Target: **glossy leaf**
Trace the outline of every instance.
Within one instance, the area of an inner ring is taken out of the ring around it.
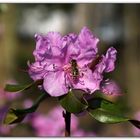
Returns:
[[[60,103],[62,107],[66,110],[71,113],[77,113],[81,112],[87,108],[88,107],[86,103],[87,102],[83,103],[83,101],[81,101],[71,92],[69,92],[69,93],[60,97],[59,98]]]
[[[123,116],[121,112],[121,111],[117,105],[105,99],[101,98],[93,98],[88,100],[87,99],[88,104],[89,108],[88,106],[88,111],[91,116],[100,122],[105,123],[115,123],[124,122],[129,120],[128,118]]]
[[[89,108],[92,109],[102,108],[103,109],[108,111],[115,112],[117,114],[121,114],[121,111],[119,107],[117,107],[119,106],[115,104],[110,101],[107,100],[99,97],[98,98],[94,98],[87,100]]]
[[[15,85],[7,84],[5,87],[5,91],[14,92],[20,92],[28,89],[34,85],[38,85],[42,84],[43,81],[42,80],[38,80],[29,84],[19,85]]]
[[[17,113],[15,109],[10,109],[6,116],[4,120],[4,124],[9,124],[18,123],[22,121],[26,115],[25,113]]]
[[[133,125],[139,129],[140,129],[140,121],[128,118],[128,117],[123,116],[122,112],[121,111],[117,105],[105,99],[101,98],[97,97],[99,98],[91,98],[87,100],[88,104],[88,109],[87,109],[89,113],[93,118],[102,123],[115,123],[128,122],[128,121]]]
[[[87,98],[88,105],[88,109],[87,110],[92,117],[98,121],[102,123],[114,123],[129,122],[133,125],[139,129],[140,129],[140,121],[128,118],[128,117],[123,116],[123,114],[118,106],[118,105],[115,104],[107,100],[100,97],[96,98],[91,97],[93,98]]]
[[[119,114],[114,113],[116,112],[112,113],[114,112],[110,112],[106,110],[100,108],[98,109],[92,109],[94,110],[90,109],[89,110],[89,114],[94,118],[100,122],[105,123],[116,123],[125,122],[129,120],[129,118],[122,116]]]

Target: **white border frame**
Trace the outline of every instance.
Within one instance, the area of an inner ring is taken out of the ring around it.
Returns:
[[[140,3],[140,0],[0,0],[0,3]]]

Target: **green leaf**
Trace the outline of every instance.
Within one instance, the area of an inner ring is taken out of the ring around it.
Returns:
[[[9,110],[4,120],[4,124],[9,124],[18,123],[22,121],[26,115],[25,113],[19,113],[15,111],[17,110],[13,109],[9,109]]]
[[[59,98],[60,103],[62,107],[66,110],[71,113],[79,113],[86,109],[88,107],[85,101],[84,104],[82,100],[82,102],[71,92],[73,91],[70,92],[67,94],[60,97]]]
[[[129,121],[131,124],[140,129],[140,121],[128,118],[128,117],[123,116],[123,114],[118,106],[118,105],[115,104],[107,100],[100,97],[96,98],[92,98],[87,100],[88,104],[88,109],[87,109],[89,113],[93,118],[102,123],[118,123],[125,122]]]
[[[121,114],[121,111],[119,107],[117,107],[119,106],[115,104],[110,101],[107,100],[99,97],[98,98],[94,98],[87,100],[89,108],[92,109],[102,108],[102,109],[113,112],[117,114]]]
[[[35,112],[41,102],[45,99],[46,99],[47,95],[46,93],[45,93],[41,95],[30,108],[22,109],[9,109],[9,110],[4,119],[4,124],[12,124],[21,122],[25,117],[27,115],[30,113],[31,113]]]
[[[100,122],[105,123],[116,123],[125,122],[131,119],[128,118],[120,115],[121,114],[117,114],[114,112],[115,113],[111,112],[110,112],[104,109],[98,108],[100,109],[92,109],[94,110],[90,109],[88,111],[89,113],[92,117]]]
[[[7,84],[5,87],[5,91],[14,92],[20,92],[24,90],[26,90],[33,86],[34,85],[38,85],[42,84],[43,80],[38,80],[36,81],[35,81],[29,84],[19,85],[13,85]]]
[[[89,108],[88,106],[88,111],[89,113],[92,117],[100,122],[105,123],[114,123],[125,122],[129,120],[129,118],[123,116],[121,112],[121,111],[117,105],[105,99],[101,98],[94,98],[87,100],[88,104]]]

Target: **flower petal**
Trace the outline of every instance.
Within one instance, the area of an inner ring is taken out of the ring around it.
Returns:
[[[41,61],[45,58],[48,59],[52,59],[56,57],[60,56],[61,52],[61,45],[62,41],[61,38],[62,38],[60,34],[56,32],[50,32],[45,36],[36,34],[35,36],[36,42],[36,48],[33,53],[34,57],[35,55],[35,60],[37,61]]]
[[[102,58],[101,58],[99,63],[97,64],[95,69],[100,73],[113,71],[115,67],[116,55],[117,52],[115,48],[112,47],[108,49],[107,52],[105,56],[103,55],[102,54]]]
[[[92,32],[86,27],[83,27],[78,37],[79,42],[81,46],[82,49],[82,47],[85,48],[94,48],[94,50],[97,54],[97,46],[96,46],[99,40],[98,38],[94,36]]]
[[[78,37],[77,45],[79,45],[80,49],[80,54],[77,59],[79,61],[79,65],[82,66],[83,66],[91,62],[96,56],[98,50],[97,45],[99,41],[99,39],[93,35],[93,33],[86,27],[84,27],[81,31]]]
[[[61,41],[62,43],[61,38],[62,38],[60,34],[61,33],[55,32],[50,32],[47,34],[48,42],[49,42],[48,45],[51,50],[52,56],[60,56],[61,52]]]
[[[94,72],[97,73],[103,74],[104,71],[106,67],[106,62],[105,64],[106,59],[102,54],[102,58],[101,58],[99,63],[97,64],[96,64]]]
[[[28,64],[29,66],[29,71],[28,69],[29,74],[33,80],[43,79],[45,74],[46,74],[47,71],[44,70],[45,64],[43,65],[39,64],[41,63],[37,61],[32,64]]]
[[[115,81],[107,79],[108,80],[102,81],[101,88],[101,90],[104,94],[109,95],[118,96],[119,95],[123,95],[121,93],[121,89],[120,88],[116,83]]]
[[[42,36],[38,34],[35,34],[36,45],[36,49],[33,51],[33,55],[34,55],[36,61],[39,61],[43,59],[45,57],[43,57],[46,52],[48,52],[48,48],[47,43],[48,45],[48,41],[47,37]]]
[[[43,86],[46,91],[47,92],[52,96],[60,96],[68,93],[68,87],[66,87],[66,83],[65,74],[63,71],[58,71],[56,72],[49,72],[45,78],[44,79]]]
[[[108,49],[105,57],[106,59],[106,63],[105,61],[106,65],[105,72],[109,72],[114,70],[115,66],[116,56],[117,52],[115,48],[112,47]]]
[[[56,32],[49,32],[47,35],[48,40],[49,38],[49,43],[53,45],[54,46],[60,47],[58,43],[61,43],[61,38],[62,38],[60,33]]]
[[[74,34],[71,33],[63,37],[63,41],[65,41],[62,43],[66,45],[62,47],[64,48],[62,49],[64,56],[64,63],[66,64],[70,62],[72,58],[73,59],[77,59],[78,55],[80,54],[80,50],[79,46],[75,45],[75,42],[77,38],[77,36],[78,35]],[[67,39],[67,43],[65,43],[66,41]]]
[[[102,77],[99,75],[91,73],[93,72],[89,69],[87,68],[82,72],[83,74],[84,75],[79,78],[79,82],[75,84],[74,85],[74,89],[80,89],[90,93],[90,94],[99,89],[101,80],[102,80]]]

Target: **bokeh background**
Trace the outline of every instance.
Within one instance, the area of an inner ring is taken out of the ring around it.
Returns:
[[[32,53],[35,47],[35,43],[34,34],[37,33],[45,34],[49,31],[58,31],[63,35],[70,32],[74,32],[79,33],[82,27],[86,26],[92,30],[100,39],[100,43],[98,45],[100,51],[105,52],[109,46],[113,46],[117,49],[118,53],[117,57],[116,68],[110,75],[121,87],[123,96],[119,97],[120,98],[106,97],[118,103],[126,115],[133,116],[140,111],[140,20],[139,16],[140,12],[140,4],[104,4],[100,3],[84,4],[77,3],[73,4],[54,4],[0,4],[0,88],[3,89],[7,81],[13,80],[19,83],[28,83],[32,81],[27,73],[22,71],[27,69],[27,61],[32,62],[34,59]],[[133,128],[129,123],[113,124],[101,124],[92,119],[89,115],[78,117],[79,121],[79,127],[83,129],[94,133],[98,136],[135,136],[133,132]],[[8,134],[0,134],[2,136],[36,136],[25,124],[20,124],[13,128],[12,128]],[[23,93],[20,98],[11,102],[11,105],[15,107],[20,107],[23,101],[28,98],[34,101],[38,96],[39,96],[40,92],[37,88],[33,88]],[[50,98],[48,97],[46,101],[42,102],[40,106],[37,111],[41,113],[48,114],[46,113],[59,102],[54,98]],[[7,103],[6,101],[1,105],[2,106]]]

